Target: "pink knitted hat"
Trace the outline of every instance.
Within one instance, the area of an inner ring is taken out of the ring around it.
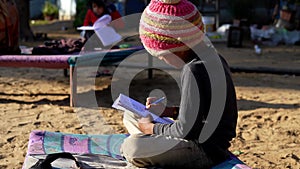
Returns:
[[[155,56],[159,56],[167,53],[187,50],[192,47],[201,42],[203,35],[204,26],[203,24],[201,15],[196,7],[192,3],[187,0],[152,0],[148,6],[145,9],[141,17],[139,31],[141,40],[145,48],[151,55]]]

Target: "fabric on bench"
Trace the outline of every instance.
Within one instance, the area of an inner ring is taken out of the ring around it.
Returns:
[[[68,61],[70,57],[70,55],[0,55],[0,66],[5,67],[33,67],[42,68],[61,69],[67,69],[69,68],[69,64]]]
[[[82,54],[78,55],[77,53],[75,54],[61,55],[0,55],[0,66],[5,67],[34,67],[41,68],[64,69],[68,69],[70,65],[74,66],[76,65],[76,61],[80,58],[86,60],[96,60],[100,58],[102,59],[101,64],[102,65],[110,65],[120,61],[128,56],[133,53],[142,49],[143,49],[143,46],[135,46],[135,47],[120,49],[115,49],[99,51]]]

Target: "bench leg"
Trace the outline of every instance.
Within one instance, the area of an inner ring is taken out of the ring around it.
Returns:
[[[74,107],[76,102],[77,94],[77,74],[76,67],[74,66],[70,66],[70,74],[69,72],[70,78],[69,77],[70,81],[70,107]]]

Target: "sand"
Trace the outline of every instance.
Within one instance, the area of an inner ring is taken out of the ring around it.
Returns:
[[[42,69],[34,68],[12,68],[0,67],[0,135],[0,168],[21,168],[26,153],[29,134],[32,130],[39,130],[56,131],[68,133],[125,133],[126,131],[122,123],[122,113],[111,108],[112,100],[110,94],[110,85],[112,76],[102,76],[96,78],[95,93],[103,102],[97,107],[92,109],[74,108],[69,107],[69,79],[63,75],[63,70]],[[237,137],[232,142],[231,151],[237,154],[240,159],[253,168],[263,169],[267,168],[278,169],[286,168],[299,169],[300,165],[300,77],[291,75],[280,75],[257,73],[232,73],[233,78],[236,88],[239,113],[237,131]],[[264,47],[264,53],[260,56],[256,56],[251,45],[240,48],[227,48],[225,43],[217,43],[216,48],[224,55],[230,66],[266,66],[274,68],[299,69],[300,53],[298,47],[294,46]],[[155,89],[160,86],[167,86],[171,80],[165,75],[155,71],[153,79],[148,79],[145,71],[135,78],[131,84],[137,91],[143,91],[151,83]],[[132,95],[141,100],[145,98],[138,92],[133,92]],[[95,91],[83,91],[81,95]],[[153,80],[161,83],[152,84]],[[169,91],[175,89],[168,86]]]

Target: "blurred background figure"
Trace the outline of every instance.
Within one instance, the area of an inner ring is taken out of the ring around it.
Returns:
[[[299,29],[300,9],[300,1],[298,0],[276,0],[276,2],[273,13],[272,18],[276,27],[281,27],[285,28],[289,30]]]
[[[0,0],[0,54],[20,54],[19,41],[19,17],[17,7],[14,1],[15,0]]]
[[[118,21],[113,22],[113,26],[118,29],[120,29],[124,27],[124,22],[122,22],[121,16],[119,12],[117,10],[114,4],[111,4],[107,5],[101,0],[89,0],[88,4],[89,8],[87,11],[83,24],[83,26],[93,26],[94,23],[100,18],[106,14],[108,14],[111,16],[112,20],[112,21],[116,20]],[[94,31],[84,31],[83,33],[82,31],[82,35],[86,40],[94,34]]]

